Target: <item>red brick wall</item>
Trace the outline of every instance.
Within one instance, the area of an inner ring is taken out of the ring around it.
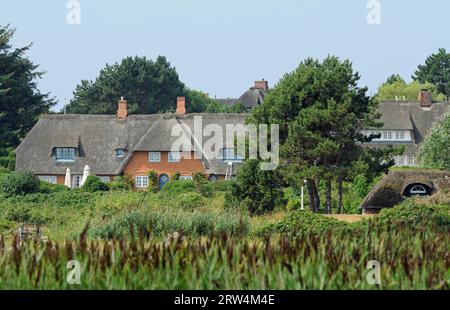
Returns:
[[[64,185],[65,183],[65,175],[57,175],[57,183],[61,185]]]
[[[148,172],[154,170],[158,172],[158,174],[167,174],[169,177],[176,172],[180,172],[181,175],[191,175],[197,172],[201,172],[205,173],[205,169],[200,159],[194,159],[193,153],[190,159],[181,158],[180,162],[176,163],[172,163],[168,162],[168,152],[161,152],[161,161],[157,163],[149,162],[148,156],[149,152],[135,152],[133,156],[126,166],[123,173],[131,176],[146,175]]]

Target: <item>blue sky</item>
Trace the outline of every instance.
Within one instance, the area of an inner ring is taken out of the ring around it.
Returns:
[[[0,0],[0,24],[10,24],[18,29],[13,43],[18,46],[33,42],[33,46],[28,55],[46,74],[39,84],[41,90],[52,94],[60,101],[55,110],[61,109],[65,97],[69,100],[76,85],[83,79],[94,79],[105,64],[120,61],[123,57],[138,55],[154,59],[159,55],[165,55],[176,68],[182,81],[191,88],[201,90],[218,97],[237,97],[253,84],[254,80],[265,78],[273,86],[286,72],[290,72],[306,57],[324,58],[328,53],[350,59],[362,76],[361,84],[369,86],[372,92],[392,73],[399,73],[408,79],[419,63],[423,63],[426,57],[441,47],[449,49],[450,0],[413,1],[409,0],[381,0],[381,25],[368,25],[367,20],[367,0],[332,1],[328,0],[232,0],[223,1],[205,0],[130,0],[126,1],[96,0],[81,0],[81,25],[69,25],[66,21],[68,0],[46,0],[40,1],[18,0]]]

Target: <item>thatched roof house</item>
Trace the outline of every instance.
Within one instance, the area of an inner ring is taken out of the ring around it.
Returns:
[[[367,135],[375,133],[381,134],[381,138],[375,139],[366,146],[373,147],[382,147],[389,144],[394,145],[405,145],[405,152],[403,156],[398,156],[395,158],[397,166],[415,166],[417,163],[416,156],[419,146],[428,134],[433,126],[444,118],[446,114],[450,112],[450,102],[433,102],[427,91],[422,91],[419,95],[418,101],[384,101],[379,104],[378,111],[381,115],[380,122],[384,124],[382,128],[372,128],[364,131]]]
[[[100,176],[105,180],[111,180],[115,176],[127,173],[133,176],[145,176],[151,170],[155,170],[166,176],[179,171],[185,178],[189,178],[195,172],[202,172],[206,175],[217,179],[224,178],[227,172],[228,163],[234,158],[213,158],[205,156],[195,159],[176,158],[172,153],[172,144],[179,138],[171,133],[178,124],[185,134],[194,133],[194,126],[200,126],[193,119],[201,119],[201,130],[211,124],[217,125],[223,129],[225,142],[225,126],[229,124],[234,125],[240,124],[245,125],[245,114],[185,114],[184,103],[184,98],[179,98],[179,111],[172,113],[149,115],[127,115],[125,99],[120,101],[117,115],[48,115],[41,118],[21,143],[17,149],[16,169],[20,171],[31,171],[45,180],[49,180],[53,183],[64,183],[63,179],[68,167],[74,176],[82,175],[84,167],[88,164],[93,174]],[[196,141],[192,139],[191,146],[194,151]],[[234,163],[237,167],[240,161],[236,158]],[[198,149],[202,150],[203,145]]]

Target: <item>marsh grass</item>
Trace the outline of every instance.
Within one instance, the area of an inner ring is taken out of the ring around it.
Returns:
[[[450,289],[450,207],[439,197],[430,199],[443,205],[429,206],[431,200],[409,199],[396,208],[383,211],[378,217],[351,224],[341,222],[308,212],[280,210],[260,217],[250,217],[245,212],[224,208],[224,193],[218,192],[198,205],[181,205],[177,202],[190,192],[177,187],[175,196],[162,193],[134,192],[82,193],[76,191],[0,199],[0,224],[6,228],[16,224],[20,219],[39,220],[46,226],[47,241],[20,241],[16,238],[0,238],[0,289]],[[371,260],[378,260],[381,265],[382,284],[378,286],[366,283],[367,263]],[[81,263],[81,285],[67,285],[67,262],[74,259]]]
[[[49,242],[44,243],[34,242],[19,243],[16,238],[8,248],[0,237],[0,288],[17,289],[450,289],[449,235],[426,230],[419,231],[413,234],[408,230],[379,232],[370,224],[359,236],[342,231],[330,230],[320,235],[310,232],[295,236],[280,235],[261,239],[251,239],[219,234],[194,239],[180,234],[173,235],[164,241],[146,237],[145,233],[132,231],[130,239],[88,240],[85,232],[77,241]],[[366,282],[366,263],[373,258],[381,262],[382,284],[377,287]],[[66,281],[68,260],[78,259],[82,268],[80,285],[69,285]]]

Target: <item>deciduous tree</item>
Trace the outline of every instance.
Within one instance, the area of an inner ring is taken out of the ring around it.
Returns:
[[[425,140],[421,146],[419,152],[419,158],[420,162],[424,167],[428,168],[446,170],[450,171],[450,114],[448,114],[444,120],[433,128],[429,136]]]

